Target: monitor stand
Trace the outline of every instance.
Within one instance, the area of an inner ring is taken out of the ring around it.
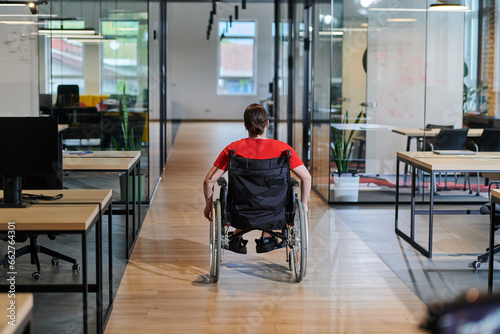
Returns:
[[[9,176],[3,175],[3,198],[0,202],[0,208],[26,208],[35,202],[32,200],[23,200],[22,195],[22,178],[18,176]]]

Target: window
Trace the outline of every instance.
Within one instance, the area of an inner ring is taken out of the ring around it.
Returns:
[[[50,56],[46,59],[50,62],[46,65],[51,67],[51,76],[47,78],[49,83],[46,87],[50,90],[46,93],[57,92],[57,87],[62,84],[78,84],[80,92],[80,94],[85,91],[84,82],[84,78],[83,43],[71,38],[72,35],[59,30],[62,29],[81,29],[85,28],[85,22],[82,20],[61,20],[59,21],[49,21],[47,25],[47,29],[55,29],[45,34],[46,40],[49,46]]]
[[[239,22],[219,21],[219,55],[217,95],[255,95],[255,77],[256,59],[255,36],[256,26],[255,22]]]
[[[102,93],[107,94],[122,93],[124,85],[127,93],[138,95],[140,90],[139,75],[140,68],[138,62],[139,60],[140,48],[144,46],[140,44],[140,36],[141,26],[139,20],[115,19],[117,20],[102,20],[102,34],[111,41],[104,44],[102,50],[102,84],[101,89]]]

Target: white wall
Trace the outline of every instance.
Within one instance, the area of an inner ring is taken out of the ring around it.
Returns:
[[[272,68],[273,63],[272,54],[273,41],[272,32],[272,24],[274,15],[273,4],[260,4],[252,3],[248,4],[246,12],[241,10],[241,3],[219,3],[213,25],[210,40],[205,39],[212,3],[169,3],[167,18],[168,28],[168,92],[170,107],[167,113],[170,119],[242,120],[242,115],[246,106],[252,103],[256,103],[269,96],[268,87],[273,75]],[[220,96],[216,94],[217,82],[217,20],[222,19],[228,19],[230,14],[234,15],[234,5],[239,5],[240,20],[255,19],[257,23],[257,82],[256,86],[257,94],[253,96]]]
[[[36,25],[20,24],[0,24],[0,101],[0,116],[38,116],[38,43],[37,36],[31,33],[37,30]],[[1,7],[0,14],[30,14],[29,8],[21,7]],[[31,16],[7,17],[1,20],[29,21],[33,21],[34,17],[30,15]]]

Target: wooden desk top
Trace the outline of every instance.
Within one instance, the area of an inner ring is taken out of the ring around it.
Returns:
[[[69,125],[67,124],[58,124],[58,131],[60,132],[64,130],[69,128]]]
[[[432,129],[428,130],[420,129],[393,129],[392,131],[396,133],[411,137],[424,137],[424,135],[427,137],[436,137],[440,131],[442,129]],[[480,137],[483,131],[483,129],[477,129],[473,128],[475,129],[469,129],[467,137]]]
[[[431,151],[411,151],[409,152],[397,152],[397,155],[406,159],[436,158],[437,159],[462,157],[465,158],[500,158],[500,152],[478,152],[472,155],[446,155],[436,154]]]
[[[7,293],[0,293],[0,308],[2,311],[2,319],[0,322],[0,333],[4,334],[8,334],[15,333],[16,331],[26,318],[29,317],[29,313],[31,312],[33,305],[33,295],[29,293],[15,293],[15,298],[9,298]],[[9,312],[7,308],[10,307],[11,300],[15,301],[15,322],[16,326],[9,325],[8,323],[10,320],[7,316]]]
[[[498,204],[500,203],[500,189],[491,189],[491,200]]]
[[[418,168],[423,168],[427,170],[438,171],[463,172],[461,171],[474,172],[500,172],[500,152],[479,152],[475,155],[440,155],[429,152],[397,152],[398,158],[402,158],[410,162]]]
[[[141,151],[98,151],[90,154],[82,155],[63,155],[63,170],[100,170],[104,171],[109,170],[128,170],[140,159]]]
[[[93,203],[100,202],[104,208],[111,200],[112,191],[108,189],[89,189],[83,190],[73,189],[63,190],[28,190],[24,193],[36,194],[55,195],[63,192],[63,198],[55,201],[42,201],[27,208],[4,208],[0,209],[0,230],[7,230],[8,226],[8,222],[16,222],[16,230],[22,231],[26,230],[61,231],[65,230],[72,231],[83,231],[87,230],[94,219],[99,212],[99,206],[95,204],[64,204],[67,203]]]

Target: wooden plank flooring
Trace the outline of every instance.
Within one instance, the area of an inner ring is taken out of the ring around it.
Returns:
[[[310,249],[307,277],[297,284],[285,261],[285,250],[278,250],[264,254],[255,254],[254,239],[258,237],[258,232],[253,232],[245,237],[250,240],[247,255],[241,255],[226,251],[223,255],[220,283],[214,284],[209,283],[209,254],[208,243],[209,225],[203,216],[204,200],[202,190],[202,182],[206,172],[226,144],[245,136],[242,123],[181,123],[162,181],[144,223],[140,236],[117,293],[112,314],[105,333],[350,333],[421,333],[417,326],[425,316],[425,306],[327,205],[312,193],[309,207]]]

